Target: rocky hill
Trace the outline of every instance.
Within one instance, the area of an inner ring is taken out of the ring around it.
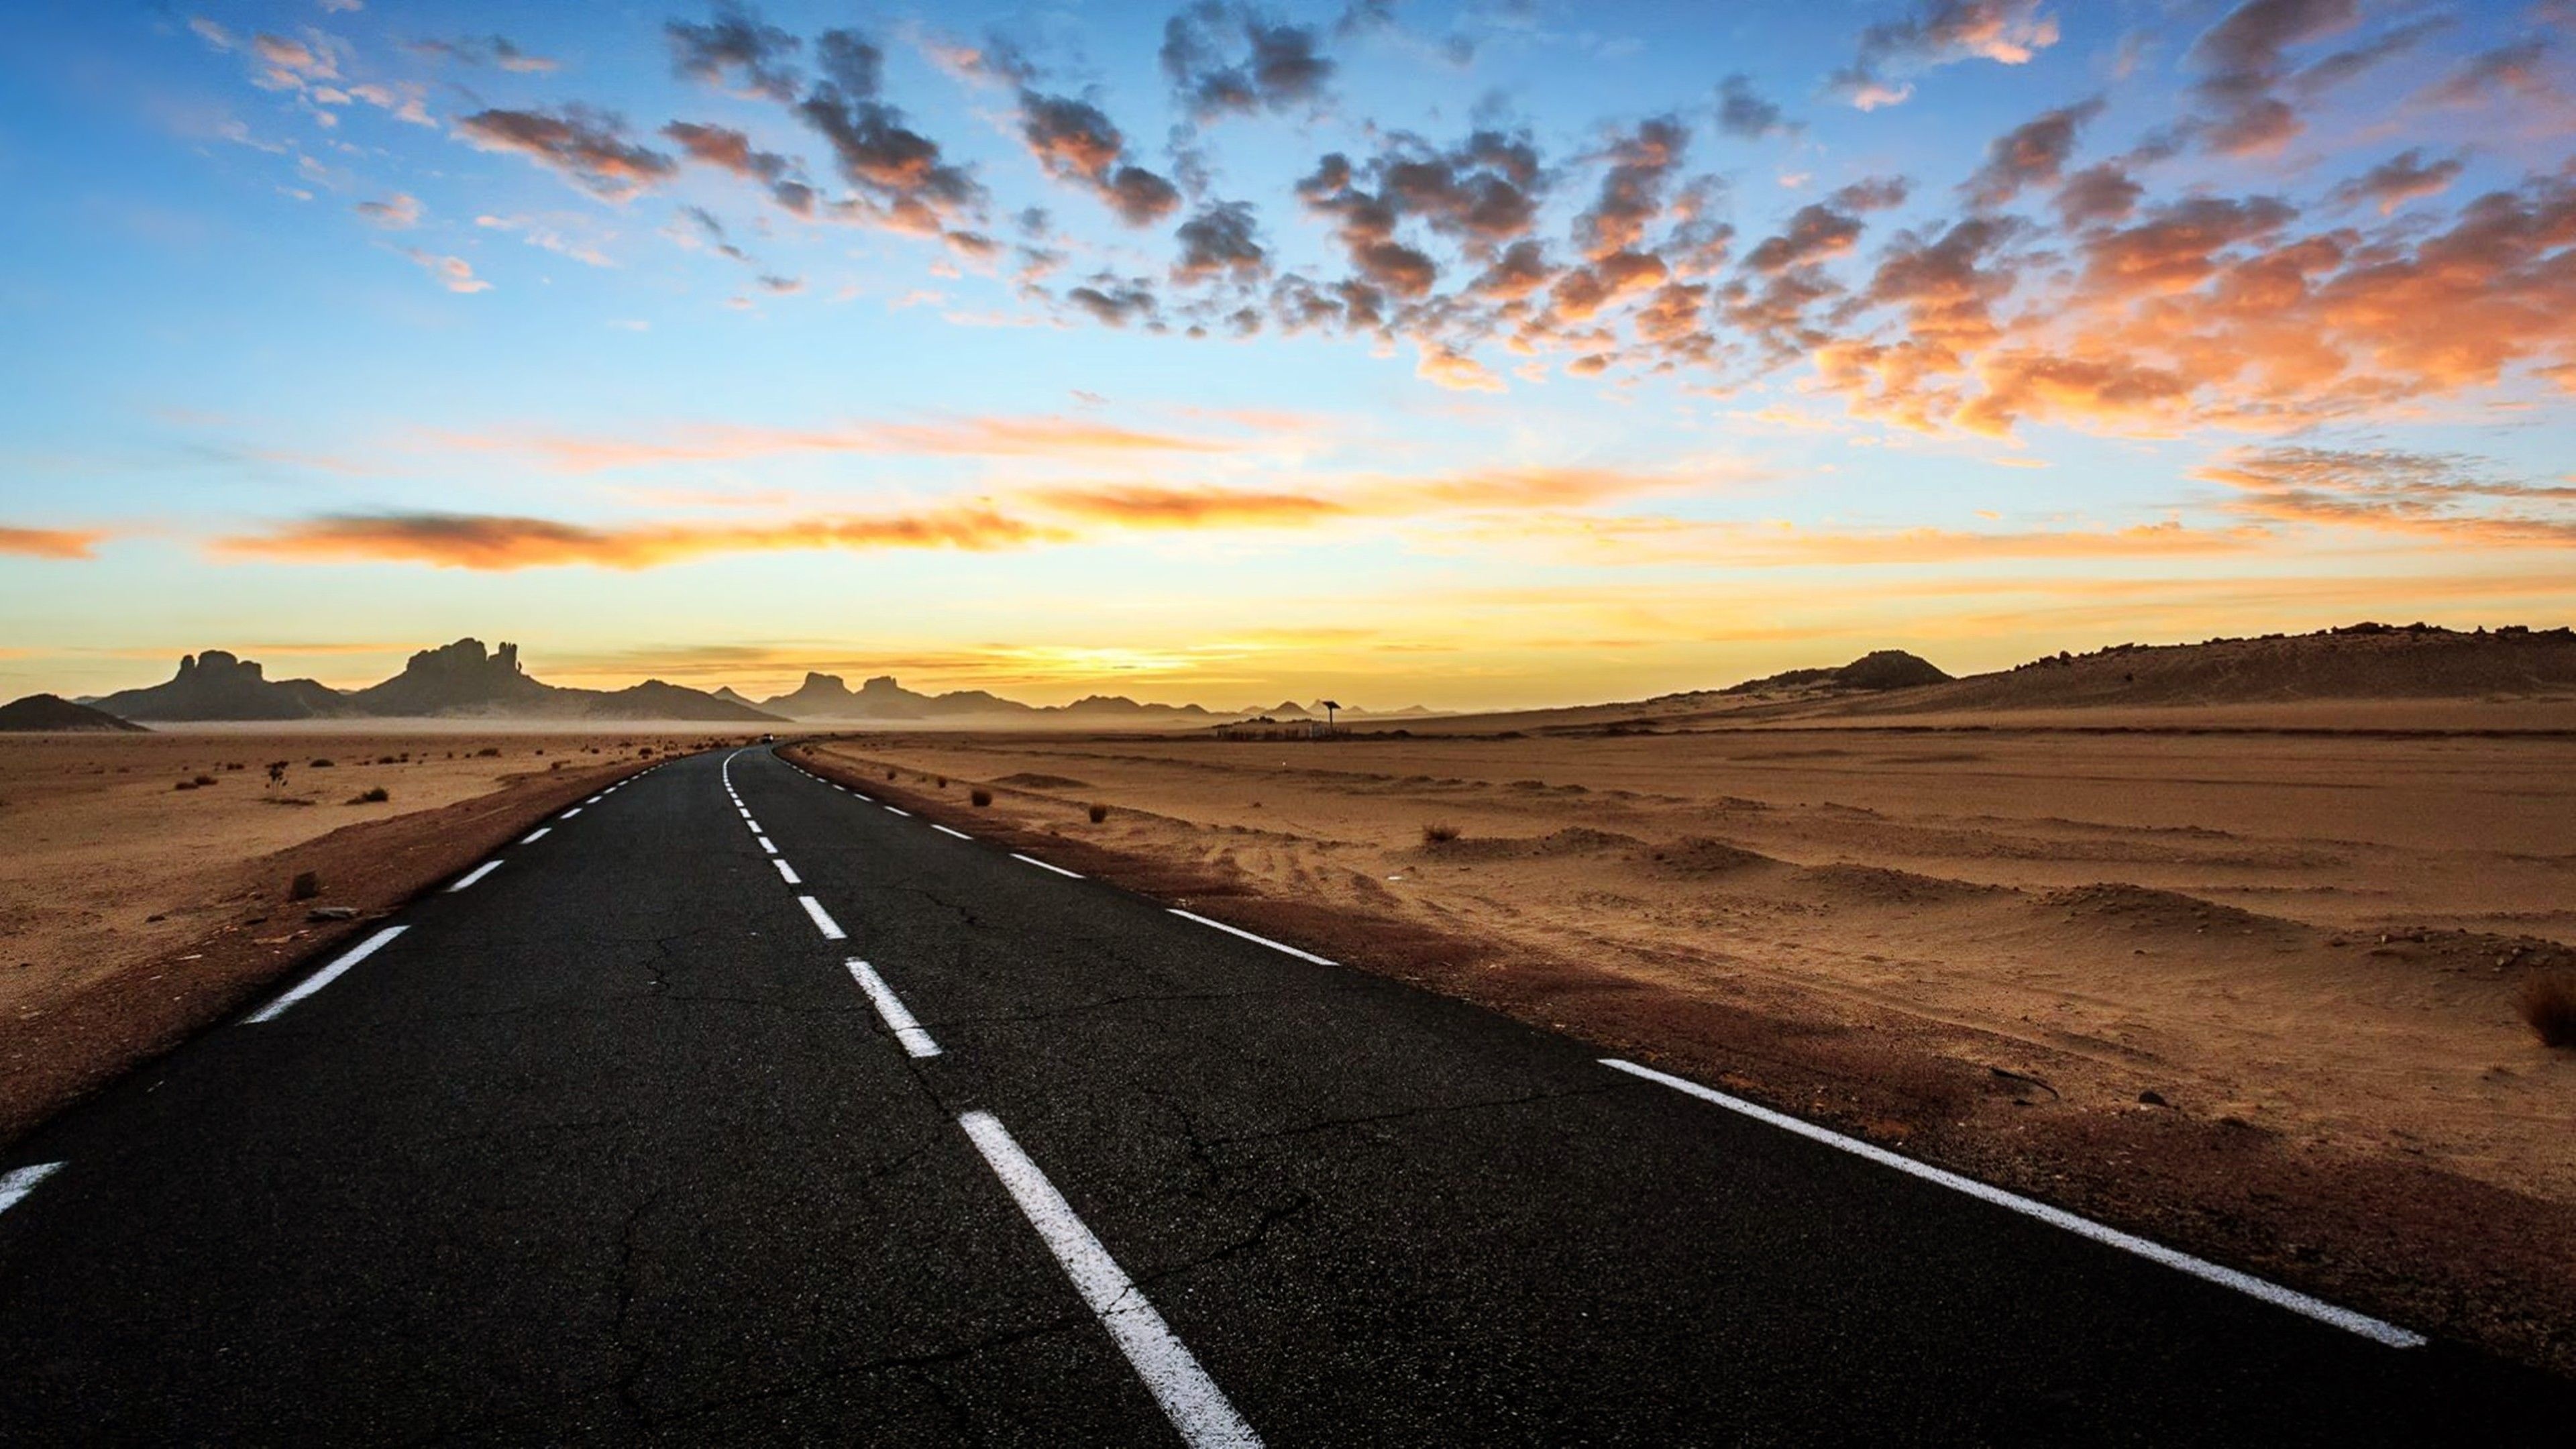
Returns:
[[[1875,650],[1841,667],[1799,669],[1741,683],[1717,692],[1728,695],[1759,694],[1821,690],[1882,691],[1945,683],[1953,677],[1918,656],[1901,650]]]
[[[128,690],[84,702],[123,719],[153,721],[269,721],[359,714],[334,690],[311,679],[267,681],[262,665],[214,648],[181,658],[175,676],[164,684]]]
[[[42,693],[24,697],[0,706],[0,732],[145,732],[145,727],[92,707],[65,700],[55,695]]]
[[[2123,644],[2081,655],[2060,653],[2005,670],[1851,703],[1850,712],[2212,705],[2339,699],[2492,699],[2576,696],[2576,634],[2565,628],[2457,631],[2420,624],[2400,626],[2366,623],[2312,634],[2225,638],[2175,645]]]

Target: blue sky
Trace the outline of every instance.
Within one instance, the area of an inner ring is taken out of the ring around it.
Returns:
[[[2009,0],[1606,6],[543,7],[297,3],[33,7],[0,62],[0,179],[16,199],[1,243],[0,690],[99,691],[159,676],[179,651],[227,646],[287,673],[361,682],[456,634],[517,638],[544,678],[778,687],[809,666],[1056,700],[1098,689],[1226,704],[1291,695],[1467,706],[1638,696],[1901,645],[1961,670],[2107,642],[2310,627],[2367,616],[2560,623],[2574,593],[2568,401],[2576,370],[2574,7],[2303,0],[2080,6]]]

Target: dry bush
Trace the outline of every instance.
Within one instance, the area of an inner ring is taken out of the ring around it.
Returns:
[[[2522,1017],[2544,1044],[2554,1048],[2576,1048],[2576,975],[2560,972],[2533,975],[2527,979],[2516,996],[2516,1006]]]
[[[320,893],[321,887],[318,876],[315,872],[307,871],[296,874],[290,885],[289,896],[290,900],[304,900],[313,898]]]
[[[971,803],[978,808],[988,807],[992,803],[993,797],[989,790],[981,788],[975,788],[970,793]]]
[[[503,752],[499,747],[486,747],[475,751],[477,757],[489,757],[496,758],[501,756]]]
[[[173,789],[179,791],[190,791],[199,787],[191,780],[180,780],[175,783]]]
[[[885,772],[884,776],[887,781],[894,781],[897,777],[897,771],[889,767]]]
[[[348,803],[353,804],[383,803],[389,801],[390,793],[385,787],[377,786],[368,789],[353,797]]]
[[[949,782],[948,778],[943,775],[935,777],[935,787],[944,789],[948,786]]]
[[[1088,806],[1087,814],[1090,821],[1095,824],[1104,822],[1110,813],[1110,807],[1104,803],[1094,802]]]
[[[213,786],[219,783],[215,776],[200,773],[193,778],[193,784],[199,788]]]
[[[316,758],[309,762],[308,768],[330,768],[335,767],[335,761],[329,758]]]
[[[1425,846],[1443,844],[1457,840],[1461,834],[1460,828],[1454,824],[1443,822],[1428,822],[1420,828]]]

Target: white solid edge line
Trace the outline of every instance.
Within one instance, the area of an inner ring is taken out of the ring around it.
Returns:
[[[782,858],[772,860],[772,864],[776,867],[786,883],[792,886],[803,884],[788,862]]]
[[[912,1058],[926,1058],[941,1055],[941,1049],[890,988],[866,961],[852,957],[844,963],[866,994],[889,1029]]]
[[[262,1023],[275,1019],[294,1004],[317,991],[383,947],[408,928],[404,924],[384,927],[365,941],[301,982],[264,1008],[246,1019],[246,1024]]]
[[[829,940],[847,939],[843,931],[813,896],[805,895],[797,898],[822,935]]]
[[[989,1111],[971,1110],[959,1116],[960,1124],[1066,1272],[1083,1299],[1116,1342],[1185,1442],[1192,1446],[1240,1446],[1257,1449],[1261,1440],[1044,1174]]]
[[[563,812],[558,816],[558,820],[566,820],[576,817],[582,813],[582,807],[577,806]]]
[[[972,836],[966,833],[947,826],[943,824],[933,823],[932,829],[959,839],[972,840]]]
[[[1173,914],[1316,964],[1331,966],[1339,963],[1227,924],[1175,907],[1169,909]]]
[[[911,813],[898,807],[887,805],[883,807],[892,813],[909,818]]]
[[[1967,1178],[1683,1079],[1624,1060],[1603,1057],[1600,1064],[1666,1086],[1740,1114],[2135,1255],[2394,1348],[2422,1347],[2428,1340],[2421,1334],[2090,1220],[2009,1191]]]
[[[0,1212],[5,1212],[27,1196],[41,1182],[64,1166],[62,1161],[26,1166],[0,1175]]]
[[[1084,879],[1081,874],[1024,854],[1013,852],[1011,857],[1025,863],[1073,879]]]
[[[530,844],[534,843],[550,833],[551,827],[540,827],[521,839],[520,844]]]
[[[459,892],[473,885],[501,866],[503,860],[495,859],[485,863],[452,883],[446,889],[448,893]]]
[[[777,849],[772,841],[766,835],[755,837],[765,853],[773,855],[777,854]]]

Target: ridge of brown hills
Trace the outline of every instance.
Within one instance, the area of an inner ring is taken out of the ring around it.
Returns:
[[[1968,712],[2259,704],[2344,700],[2576,700],[2576,629],[2517,626],[2461,631],[2431,625],[2363,623],[2311,633],[2216,637],[2195,643],[2113,645],[2083,654],[2060,652],[2004,670],[1955,678],[1910,652],[1879,649],[1838,668],[1798,669],[1730,686],[1605,705],[1447,717],[1453,726],[1475,718],[1562,725],[1683,717],[1705,711],[1749,718],[1783,712],[1841,717]],[[797,690],[755,702],[728,687],[709,692],[653,680],[619,691],[558,688],[524,674],[512,643],[491,652],[469,639],[413,655],[402,674],[365,690],[341,691],[308,679],[268,681],[260,665],[218,649],[183,658],[176,676],[165,684],[73,701],[35,694],[0,710],[0,731],[113,728],[86,718],[164,722],[410,717],[705,721],[713,723],[937,723],[963,728],[1045,725],[1198,725],[1250,719],[1293,724],[1323,717],[1323,703],[1252,706],[1227,713],[1095,694],[1065,706],[1033,706],[979,690],[926,695],[879,675],[852,691],[840,676],[810,672]],[[1341,710],[1342,719],[1378,725],[1436,717],[1417,706],[1396,711]]]

